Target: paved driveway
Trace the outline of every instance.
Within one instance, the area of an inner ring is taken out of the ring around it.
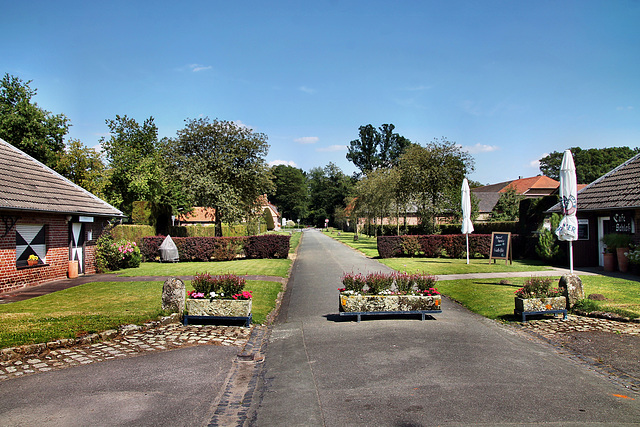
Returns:
[[[327,426],[365,425],[406,426],[471,424],[510,425],[558,423],[562,425],[607,424],[622,425],[640,423],[640,399],[633,400],[627,391],[580,364],[557,354],[553,348],[516,330],[478,316],[445,299],[442,314],[435,315],[435,319],[422,321],[417,318],[382,318],[360,322],[344,321],[338,317],[338,289],[342,273],[350,272],[389,271],[386,267],[317,232],[306,232],[299,251],[278,323],[274,326],[267,350],[262,385],[262,400],[257,406],[253,424],[260,426],[292,425]]]

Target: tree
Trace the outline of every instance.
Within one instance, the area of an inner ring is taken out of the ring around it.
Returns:
[[[305,173],[300,169],[286,165],[278,165],[271,168],[275,187],[275,191],[270,197],[270,201],[278,207],[279,211],[284,218],[290,218],[295,220],[304,218],[308,215],[309,193]]]
[[[261,133],[254,133],[252,129],[228,121],[212,120],[205,118],[186,120],[185,128],[177,132],[177,137],[171,143],[170,157],[172,161],[171,169],[182,184],[185,191],[195,205],[215,209],[216,236],[222,236],[222,222],[232,223],[260,213],[258,200],[259,196],[270,192],[274,186],[264,158],[268,151],[267,136]]]
[[[0,137],[54,170],[58,159],[64,148],[63,138],[67,134],[69,126],[67,117],[62,114],[55,115],[41,108],[31,100],[37,93],[37,89],[31,89],[29,85],[31,81],[24,82],[17,77],[5,74],[0,84]]]
[[[411,143],[409,140],[392,131],[396,128],[393,124],[383,124],[378,130],[370,124],[359,127],[359,139],[351,141],[346,158],[361,170],[361,174],[366,174],[380,167],[390,167],[395,164],[402,153]]]
[[[474,159],[466,152],[462,151],[460,146],[442,137],[441,141],[436,139],[424,147],[412,144],[399,159],[398,166],[400,177],[398,191],[404,194],[403,199],[412,201],[417,207],[425,232],[432,233],[436,230],[435,220],[437,215],[456,213],[459,209],[461,188],[463,178],[474,170]]]
[[[640,152],[640,148],[631,148],[625,146],[597,149],[590,149],[584,150],[578,147],[574,147],[570,148],[573,155],[576,168],[576,177],[578,183],[589,184],[608,172],[626,161]],[[554,151],[540,160],[540,169],[543,174],[559,181],[560,169],[564,152],[560,152]]]
[[[491,221],[514,221],[518,220],[520,202],[523,198],[523,196],[519,195],[514,187],[510,186],[500,196],[496,204],[492,210],[492,214]]]
[[[352,204],[352,214],[356,222],[360,218],[364,218],[367,224],[366,233],[369,234],[377,235],[377,224],[383,226],[384,218],[389,218],[394,217],[398,220],[396,224],[399,229],[399,218],[401,211],[400,205],[398,201],[398,180],[399,176],[396,170],[392,168],[378,168],[361,179],[355,186],[355,199]],[[372,234],[371,229],[372,220],[374,225]]]
[[[104,198],[104,194],[105,188],[110,178],[106,171],[106,167],[103,162],[101,153],[84,145],[78,139],[71,139],[60,156],[56,164],[55,170],[66,178],[90,192],[99,197]]]
[[[309,171],[308,176],[308,180],[310,192],[310,213],[309,218],[312,223],[319,227],[324,226],[325,219],[329,219],[331,224],[334,224],[336,219],[335,215],[336,209],[345,207],[345,198],[351,194],[354,182],[351,178],[344,174],[340,168],[331,162],[323,168],[314,168]]]

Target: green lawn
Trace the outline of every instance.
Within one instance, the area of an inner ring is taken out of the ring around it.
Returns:
[[[514,260],[512,264],[505,264],[504,260],[492,261],[490,263],[488,259],[470,259],[470,263],[466,265],[466,259],[436,258],[388,258],[386,259],[379,259],[380,262],[398,271],[405,271],[411,273],[417,272],[435,275],[474,273],[509,272],[520,272],[549,270],[550,268],[538,261],[528,260]]]
[[[501,279],[456,280],[438,282],[437,287],[441,293],[459,302],[472,311],[491,319],[516,320],[513,315],[514,305],[514,292],[523,286],[524,282],[528,278],[516,278],[509,280],[510,284],[500,284]],[[611,311],[631,317],[640,317],[640,282],[636,281],[618,279],[599,276],[582,276],[585,295],[596,293],[604,294],[608,301],[596,302],[600,310]],[[559,277],[552,279],[557,283]]]
[[[10,347],[25,344],[46,342],[62,338],[74,338],[80,335],[114,329],[123,324],[141,324],[150,320],[156,320],[162,315],[161,306],[162,282],[101,282],[82,285],[24,301],[0,305],[0,348]],[[252,310],[254,323],[264,323],[268,314],[273,310],[278,292],[283,288],[279,282],[248,281],[245,289],[253,292]],[[193,289],[187,282],[187,290]]]
[[[203,272],[207,272],[213,274],[225,274],[229,273],[239,275],[261,275],[283,277],[287,277],[292,261],[288,259],[240,259],[231,261],[193,262],[164,263],[154,262],[147,262],[143,263],[137,268],[120,270],[116,272],[119,276],[127,277],[142,276],[191,276]]]
[[[379,255],[377,248],[377,239],[373,237],[368,237],[363,234],[358,234],[358,240],[354,241],[354,232],[343,232],[331,229],[325,234],[363,253],[368,257],[377,258]]]

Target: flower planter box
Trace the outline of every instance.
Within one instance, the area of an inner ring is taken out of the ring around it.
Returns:
[[[538,298],[528,298],[526,299],[515,297],[515,308],[514,313],[516,316],[520,315],[523,322],[526,321],[526,316],[532,315],[557,314],[563,314],[563,319],[567,319],[566,298],[567,297],[561,296],[560,297]]]
[[[183,324],[186,325],[191,321],[196,320],[232,320],[234,321],[241,320],[245,321],[245,326],[250,326],[252,315],[251,311],[252,307],[252,300],[215,299],[211,300],[207,299],[186,299],[186,313],[183,318]]]
[[[425,320],[425,314],[430,314],[441,313],[441,295],[428,296],[408,295],[359,295],[339,294],[339,300],[340,316],[356,316],[359,323],[362,315],[377,315],[386,314],[390,315],[407,314],[421,314],[421,320]]]

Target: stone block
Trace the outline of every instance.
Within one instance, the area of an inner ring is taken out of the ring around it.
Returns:
[[[563,294],[567,300],[567,304],[566,308],[570,309],[577,301],[585,298],[582,282],[579,276],[575,274],[566,274],[561,277],[559,283],[559,288],[562,288]]]
[[[162,302],[162,310],[167,311],[181,313],[185,310],[185,285],[183,281],[177,278],[169,278],[163,283]]]

